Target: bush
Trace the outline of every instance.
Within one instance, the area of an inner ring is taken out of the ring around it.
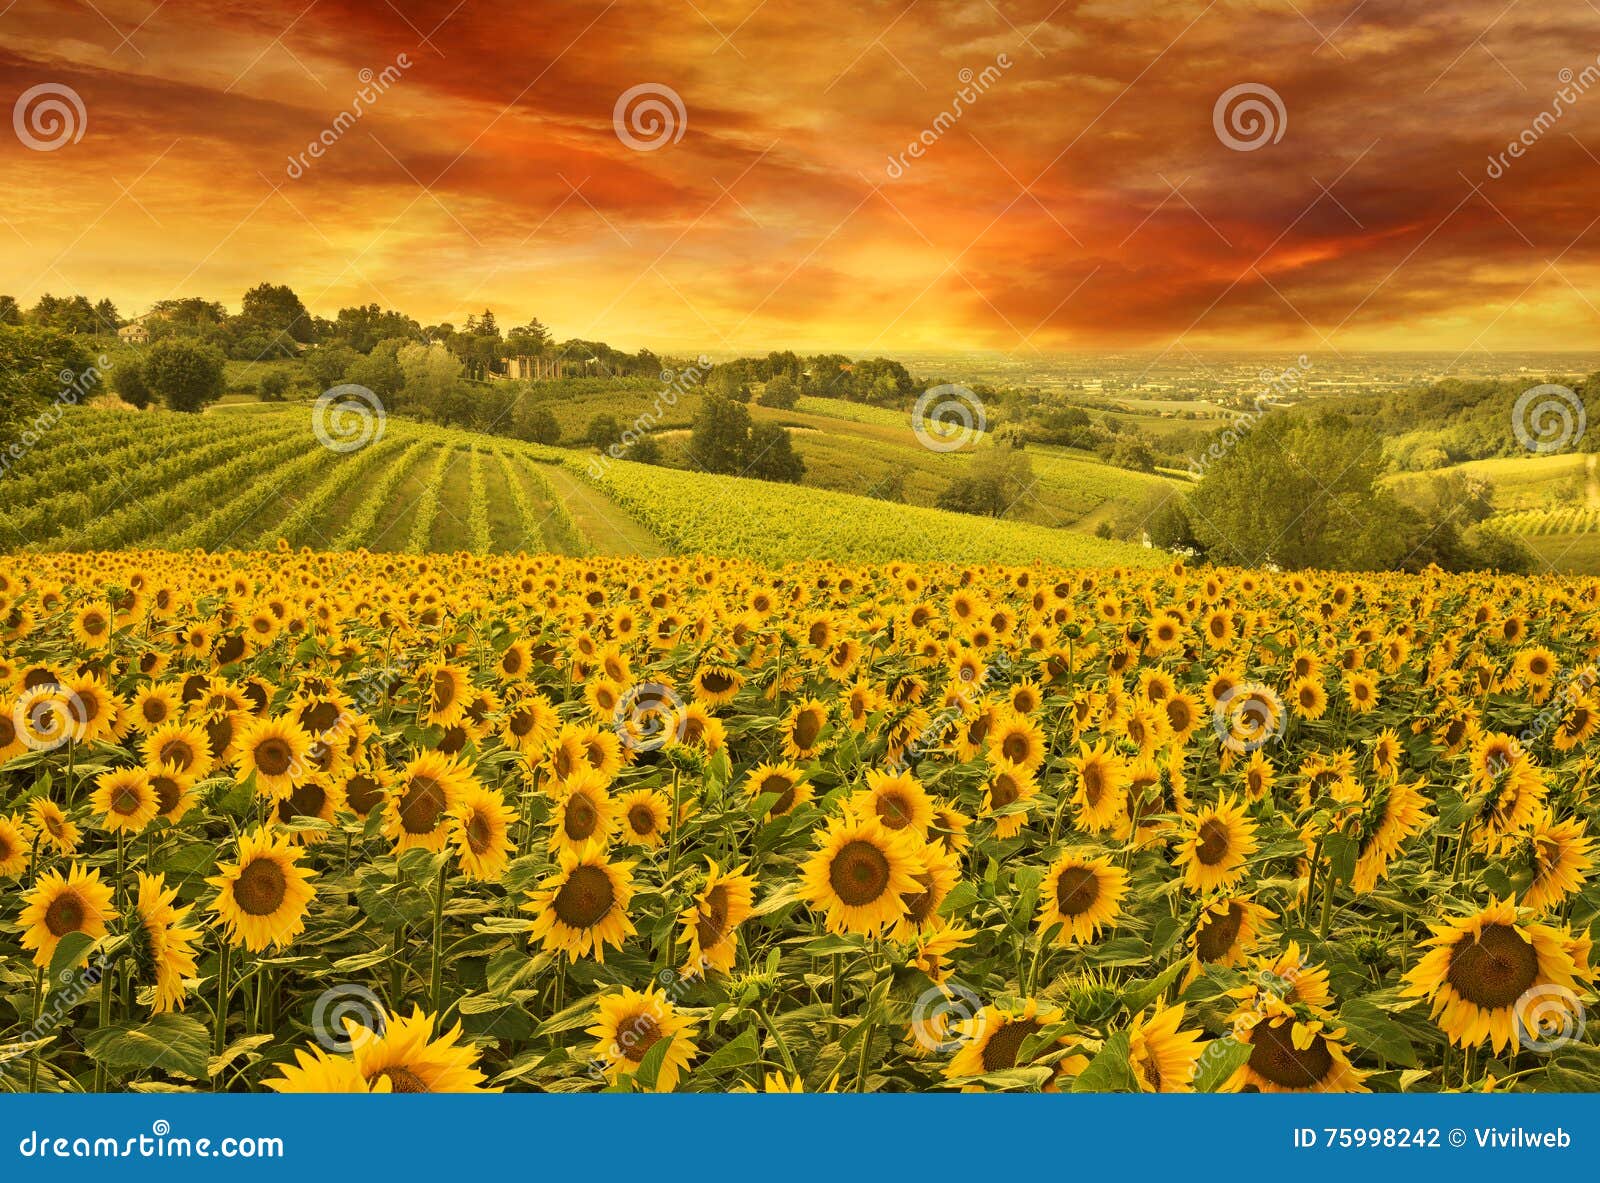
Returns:
[[[218,348],[178,337],[170,337],[151,346],[144,360],[143,377],[150,391],[160,397],[172,411],[196,413],[222,396],[225,386],[225,359]]]

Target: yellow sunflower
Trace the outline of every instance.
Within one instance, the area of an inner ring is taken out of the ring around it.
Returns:
[[[1230,797],[1224,796],[1217,805],[1201,810],[1190,819],[1188,831],[1180,842],[1175,865],[1184,868],[1184,883],[1191,890],[1204,893],[1230,888],[1244,877],[1248,858],[1258,849],[1255,824]]]
[[[1071,761],[1077,777],[1077,787],[1072,799],[1077,825],[1087,833],[1101,833],[1113,828],[1126,810],[1126,790],[1130,779],[1126,761],[1102,742],[1093,747],[1081,742],[1079,755]]]
[[[417,754],[399,773],[386,802],[384,834],[394,842],[397,851],[420,847],[436,853],[444,849],[452,833],[452,812],[465,795],[479,783],[466,763],[457,758],[430,751]]]
[[[1184,1093],[1193,1091],[1193,1080],[1202,1049],[1203,1038],[1198,1032],[1180,1030],[1185,1014],[1185,1005],[1181,1003],[1170,1008],[1157,1004],[1150,1012],[1138,1014],[1129,1030],[1128,1062],[1141,1092],[1162,1093]]]
[[[756,878],[745,873],[743,866],[724,872],[719,869],[715,861],[711,861],[704,886],[696,895],[692,904],[680,913],[679,918],[687,951],[682,973],[691,977],[704,976],[708,970],[730,973],[736,957],[739,926],[753,914]]]
[[[178,888],[166,888],[164,876],[139,873],[133,923],[130,927],[135,960],[143,976],[152,982],[152,1013],[158,1014],[184,1008],[187,989],[198,976],[195,947],[202,935],[199,929],[186,926],[193,905],[176,907]]]
[[[148,731],[142,746],[145,766],[153,772],[165,766],[196,780],[205,779],[213,770],[214,764],[205,730],[194,723],[171,722]]]
[[[1325,1018],[1309,1011],[1298,1010],[1278,1000],[1268,1000],[1261,1011],[1242,1017],[1235,1026],[1235,1038],[1251,1046],[1251,1054],[1222,1087],[1222,1091],[1237,1092],[1246,1090],[1265,1093],[1333,1092],[1346,1093],[1369,1091],[1363,1083],[1365,1074],[1355,1069],[1342,1042],[1344,1032]]]
[[[23,928],[21,948],[34,950],[33,964],[42,968],[50,965],[61,938],[72,932],[82,932],[96,941],[106,935],[108,921],[114,913],[111,887],[103,883],[98,870],[88,870],[75,862],[66,877],[54,870],[41,874],[33,888],[23,894],[24,908],[18,921]],[[88,960],[86,949],[76,964],[81,966]]]
[[[1517,1042],[1521,1033],[1538,1031],[1543,1008],[1553,999],[1570,999],[1573,1006],[1578,1004],[1577,966],[1569,948],[1570,935],[1544,924],[1522,921],[1513,902],[1496,900],[1472,915],[1433,925],[1427,952],[1405,977],[1404,995],[1429,999],[1433,1017],[1452,1044],[1466,1048],[1491,1043],[1497,1055]]]
[[[592,771],[582,773],[566,782],[565,789],[557,803],[548,844],[550,850],[580,850],[591,844],[603,849],[610,844],[621,820],[617,806],[607,790],[605,778]]]
[[[1022,1001],[1021,1006],[1004,1008],[986,1004],[975,1016],[955,1024],[949,1034],[961,1045],[944,1069],[944,1078],[952,1080],[998,1072],[1018,1067],[1024,1045],[1051,1025],[1061,1021],[1062,1013],[1059,1009],[1030,998]],[[1032,1063],[1050,1052],[1050,1046],[1035,1051],[1033,1058],[1023,1063]]]
[[[280,800],[289,796],[298,782],[304,779],[310,770],[307,763],[314,740],[293,717],[258,719],[246,725],[236,740],[239,778],[245,780],[254,774],[256,791],[270,800]]]
[[[825,744],[828,715],[827,705],[819,699],[809,698],[798,703],[789,711],[782,726],[783,750],[785,757],[791,760],[809,760],[818,755]]]
[[[22,875],[30,863],[31,829],[18,814],[0,815],[0,878],[12,878]]]
[[[744,781],[745,791],[754,799],[774,793],[776,797],[769,811],[769,816],[783,816],[813,797],[813,791],[802,770],[790,761],[776,764],[764,763],[752,769]]]
[[[471,879],[483,882],[498,881],[504,873],[514,848],[510,838],[510,829],[517,819],[517,812],[506,803],[502,793],[475,783],[461,794],[451,812],[454,825],[452,836],[462,871]]]
[[[1055,938],[1057,945],[1071,945],[1095,940],[1102,929],[1113,925],[1120,911],[1121,902],[1128,888],[1128,873],[1108,856],[1093,857],[1068,851],[1053,863],[1039,887],[1039,906],[1035,924],[1041,934],[1057,923],[1061,926]]]
[[[1587,836],[1585,823],[1576,817],[1557,822],[1547,809],[1535,822],[1529,838],[1533,878],[1519,903],[1537,913],[1547,912],[1583,888],[1593,864],[1593,840]]]
[[[653,849],[663,845],[669,832],[671,803],[667,795],[658,789],[642,788],[627,793],[618,800],[617,809],[621,820],[620,833],[623,841]]]
[[[640,992],[624,987],[616,994],[599,999],[597,1021],[587,1032],[597,1037],[593,1052],[608,1080],[615,1084],[623,1077],[635,1075],[649,1052],[664,1039],[671,1041],[660,1061],[654,1084],[654,1092],[671,1092],[699,1051],[694,1039],[697,1029],[679,1013],[663,991],[653,988]]]
[[[824,913],[827,926],[831,932],[875,934],[895,923],[905,909],[905,898],[921,890],[916,875],[920,867],[915,838],[903,831],[889,831],[875,817],[850,815],[834,820],[819,838],[819,847],[807,860],[801,870],[802,893],[814,910]]]
[[[81,831],[54,802],[40,796],[29,803],[30,814],[39,842],[65,854],[71,854],[76,851],[81,837]]]
[[[919,781],[908,772],[869,770],[866,775],[867,788],[856,796],[852,803],[860,812],[875,816],[885,828],[912,834],[920,841],[925,841],[933,815],[933,802]]]
[[[297,865],[303,851],[291,844],[287,836],[256,831],[239,836],[236,863],[218,863],[219,874],[205,881],[219,890],[210,908],[217,916],[229,942],[259,953],[271,947],[284,948],[303,930],[309,905],[315,895],[310,868]]]
[[[633,893],[632,862],[609,862],[602,849],[591,844],[582,850],[562,849],[558,870],[539,884],[521,909],[535,913],[530,939],[541,942],[546,952],[565,952],[571,960],[592,955],[596,961],[603,962],[606,945],[620,948],[624,939],[636,931],[626,912]]]
[[[137,768],[123,768],[103,773],[96,780],[96,787],[90,798],[91,809],[101,816],[103,828],[112,832],[139,834],[158,814],[158,801],[147,771]]]

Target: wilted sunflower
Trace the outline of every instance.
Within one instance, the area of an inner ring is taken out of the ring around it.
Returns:
[[[798,806],[811,799],[813,791],[802,770],[796,764],[785,762],[779,764],[763,763],[751,770],[744,783],[746,791],[754,798],[776,793],[776,798],[769,811],[769,816],[781,816],[791,812]]]
[[[1180,1030],[1185,1014],[1185,1005],[1181,1003],[1169,1008],[1158,1003],[1151,1012],[1137,1015],[1128,1033],[1129,1042],[1128,1063],[1141,1092],[1162,1093],[1184,1093],[1193,1091],[1193,1080],[1202,1049],[1203,1037],[1197,1032]]]
[[[304,928],[308,907],[316,892],[311,884],[312,869],[297,865],[302,852],[291,844],[287,836],[257,831],[239,835],[236,863],[218,863],[219,874],[205,881],[219,890],[210,908],[216,914],[230,943],[258,953],[270,947],[285,948]]]
[[[1255,823],[1246,816],[1241,806],[1225,795],[1216,806],[1203,809],[1192,817],[1188,832],[1181,842],[1175,865],[1184,867],[1184,884],[1192,890],[1203,893],[1229,888],[1243,878],[1248,858],[1258,848]]]
[[[1577,967],[1569,947],[1570,935],[1547,925],[1521,921],[1513,902],[1496,900],[1473,915],[1433,925],[1427,952],[1406,976],[1405,996],[1428,998],[1433,1017],[1453,1045],[1470,1048],[1490,1042],[1497,1054],[1516,1042],[1521,1032],[1538,1031],[1541,1007],[1552,998],[1567,997],[1578,1006]]]
[[[135,922],[130,928],[135,960],[144,976],[152,981],[152,1013],[157,1014],[184,1008],[188,983],[197,978],[195,947],[202,935],[199,929],[186,926],[193,905],[175,907],[178,889],[166,887],[164,876],[140,873],[134,909]]]
[[[257,791],[270,800],[280,800],[289,796],[298,782],[304,779],[310,770],[308,760],[314,740],[292,716],[256,720],[246,725],[236,740],[239,779],[248,779],[253,773]]]
[[[920,890],[916,875],[920,868],[915,837],[887,829],[873,817],[850,815],[834,820],[819,838],[819,847],[807,860],[801,870],[802,893],[814,910],[824,913],[830,932],[875,934],[896,921],[904,910],[905,897]]]
[[[1002,1008],[987,1004],[975,1015],[955,1025],[950,1035],[960,1040],[960,1047],[944,1070],[945,1079],[954,1080],[1017,1068],[1025,1043],[1062,1019],[1062,1011],[1029,997],[1019,1008]],[[1035,1052],[1033,1058],[1023,1063],[1032,1063],[1050,1052],[1051,1048],[1047,1046]]]
[[[636,931],[626,912],[634,890],[631,875],[634,862],[608,862],[602,848],[590,845],[581,850],[561,849],[558,870],[539,884],[521,908],[536,915],[529,937],[542,943],[546,952],[566,952],[570,960],[591,955],[602,963],[606,945],[620,947],[624,939]]]
[[[513,849],[509,830],[517,819],[517,812],[506,803],[502,794],[497,790],[473,784],[458,799],[451,812],[454,823],[452,834],[462,871],[471,879],[479,881],[498,881],[504,873]]]
[[[436,853],[443,850],[451,834],[451,812],[468,791],[478,784],[468,765],[456,758],[429,751],[418,754],[399,773],[386,805],[384,833],[395,842],[396,852],[419,847]]]
[[[90,798],[91,809],[101,816],[104,829],[113,832],[139,834],[157,816],[158,802],[147,771],[137,768],[123,768],[103,773],[96,780],[96,787]]]
[[[113,916],[112,887],[103,883],[98,870],[88,870],[74,862],[65,878],[56,869],[41,874],[33,888],[23,894],[24,908],[18,921],[24,929],[21,938],[21,948],[34,950],[34,964],[42,968],[49,966],[61,939],[69,933],[80,931],[96,941],[107,934],[107,921]],[[75,964],[81,966],[86,962],[88,954],[86,949]]]
[[[1251,1054],[1222,1087],[1224,1092],[1253,1091],[1267,1093],[1330,1092],[1367,1092],[1363,1074],[1353,1067],[1343,1042],[1344,1030],[1336,1028],[1328,1018],[1305,1008],[1296,1008],[1279,1001],[1269,1000],[1260,1012],[1241,1017],[1235,1027],[1235,1038],[1252,1046]]]
[[[1113,925],[1128,887],[1128,873],[1108,856],[1093,857],[1068,851],[1051,866],[1039,888],[1039,906],[1035,924],[1041,934],[1057,923],[1061,926],[1055,938],[1057,944],[1070,945],[1095,940],[1101,929]]]
[[[704,976],[709,969],[725,973],[731,971],[736,957],[739,926],[753,914],[756,878],[745,873],[743,865],[723,873],[714,861],[710,861],[705,886],[695,895],[694,902],[679,915],[687,951],[682,973],[692,977]]]
[[[653,1091],[671,1092],[698,1052],[694,1039],[696,1028],[682,1016],[661,990],[653,987],[642,993],[624,986],[618,994],[603,996],[599,999],[596,1025],[587,1029],[596,1039],[594,1054],[609,1081],[615,1084],[622,1076],[635,1074],[650,1051],[663,1039],[672,1041],[660,1060]]]

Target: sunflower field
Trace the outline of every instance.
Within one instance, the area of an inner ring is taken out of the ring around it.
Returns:
[[[1173,568],[1069,571],[1037,565],[757,563],[731,559],[330,553],[278,551],[37,553],[0,562],[0,1088],[10,1091],[1519,1091],[1600,1089],[1600,1055],[1585,1024],[1599,892],[1592,872],[1600,581],[1431,574],[1348,577]],[[473,457],[469,481],[489,479],[489,457]]]

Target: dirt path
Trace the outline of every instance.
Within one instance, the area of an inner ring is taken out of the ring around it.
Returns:
[[[670,553],[665,545],[614,501],[559,465],[535,463],[536,467],[566,505],[575,525],[599,554],[657,557]]]

